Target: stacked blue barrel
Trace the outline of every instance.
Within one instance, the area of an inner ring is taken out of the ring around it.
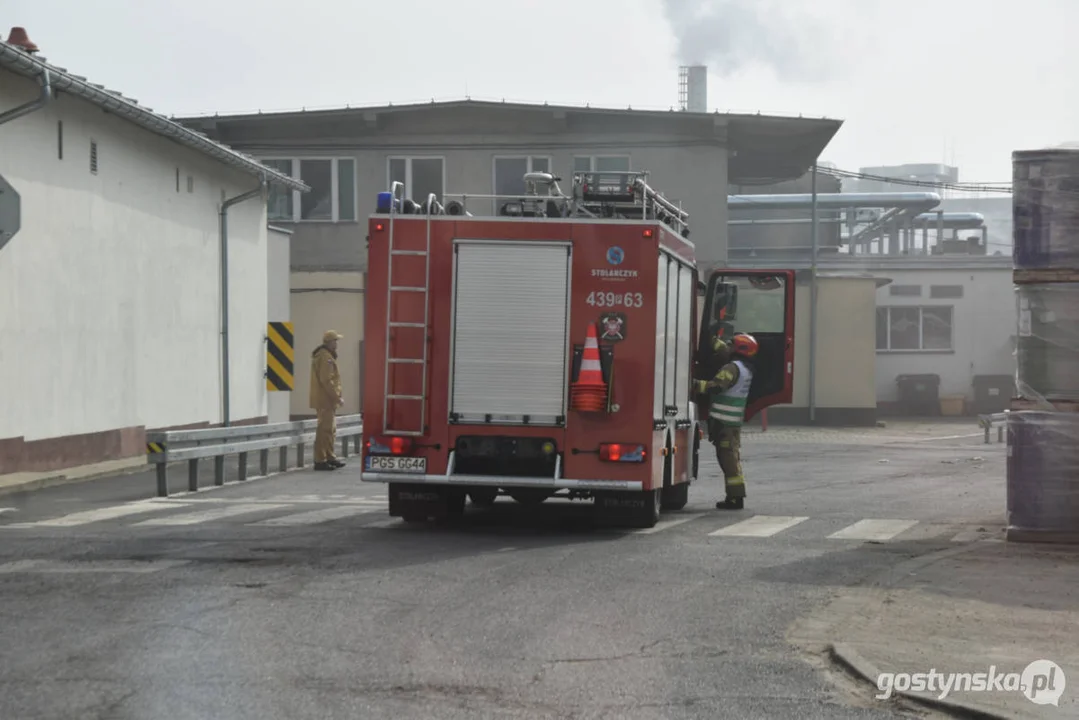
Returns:
[[[1019,313],[1016,354],[1016,392],[1008,419],[1008,540],[1079,543],[1079,147],[1013,152],[1013,217],[1014,223],[1013,280]]]

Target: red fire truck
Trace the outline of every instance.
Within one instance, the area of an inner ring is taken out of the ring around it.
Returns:
[[[654,527],[662,510],[679,510],[687,504],[689,484],[696,479],[706,417],[698,408],[690,378],[714,373],[702,352],[716,333],[751,332],[760,343],[748,417],[773,404],[790,402],[793,394],[794,272],[770,270],[717,270],[700,279],[684,210],[652,189],[644,172],[575,173],[568,196],[551,173],[528,173],[522,196],[467,195],[442,204],[433,194],[420,204],[407,199],[399,182],[381,194],[369,222],[363,389],[364,442],[361,481],[388,484],[389,515],[413,522],[462,514],[467,500],[484,507],[504,494],[523,504],[536,504],[555,496],[592,500],[600,522],[641,527]],[[496,214],[472,215],[466,203],[482,203]]]

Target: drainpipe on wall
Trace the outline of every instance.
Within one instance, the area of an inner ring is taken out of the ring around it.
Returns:
[[[811,186],[812,199],[811,204],[811,241],[812,247],[810,301],[810,344],[809,367],[809,420],[811,424],[816,422],[816,379],[817,339],[818,269],[818,206],[817,183],[817,161],[812,165]]]
[[[0,114],[0,125],[9,122],[36,111],[42,108],[52,100],[52,89],[50,76],[48,70],[43,70],[39,77],[39,81],[41,88],[38,98]]]
[[[223,201],[219,209],[220,229],[221,301],[222,313],[221,323],[222,347],[222,406],[223,426],[228,427],[230,423],[230,366],[229,343],[229,300],[228,239],[228,208],[262,194],[267,186],[264,178],[256,188],[237,196]]]

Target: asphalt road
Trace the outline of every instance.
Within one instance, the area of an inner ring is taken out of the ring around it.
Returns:
[[[827,432],[775,430],[745,439],[749,497],[745,511],[725,514],[712,508],[723,489],[713,457],[703,464],[709,478],[692,487],[690,505],[646,532],[594,529],[585,504],[554,501],[529,512],[507,499],[486,510],[471,508],[461,524],[408,526],[386,516],[384,487],[359,483],[352,467],[333,473],[296,472],[155,501],[152,485],[124,496],[116,484],[93,482],[0,499],[0,718],[126,718],[295,720],[301,718],[818,718],[827,719],[931,717],[927,712],[873,699],[873,691],[786,641],[793,622],[851,587],[869,585],[908,559],[949,546],[1001,537],[1004,502],[1004,446],[972,437],[932,440],[932,435],[891,431]]]

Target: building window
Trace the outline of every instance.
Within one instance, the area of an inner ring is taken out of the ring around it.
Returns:
[[[964,287],[961,285],[932,285],[930,291],[930,297],[934,299],[955,299],[962,298],[964,293]]]
[[[445,203],[444,194],[445,190],[444,159],[440,157],[390,157],[388,161],[388,188],[395,181],[403,184],[405,197],[420,205],[426,202],[430,194],[434,193],[439,202]]]
[[[616,172],[620,171],[627,172],[631,170],[630,156],[574,156],[574,172]]]
[[[58,120],[57,125],[57,131],[58,153],[58,159],[63,160],[63,122]]]
[[[270,188],[268,206],[268,220],[283,222],[347,222],[356,220],[356,164],[353,158],[275,158],[260,160],[264,165],[303,182],[312,189],[306,193],[274,185]]]
[[[920,297],[922,293],[922,289],[920,285],[892,285],[890,288],[890,296],[909,297]]]
[[[493,170],[493,180],[494,194],[501,197],[494,201],[495,212],[500,204],[506,201],[506,196],[524,195],[525,191],[524,175],[531,172],[551,172],[551,158],[544,156],[512,156],[499,157],[495,156]]]
[[[269,193],[268,210],[268,219],[275,221],[293,221],[293,191],[278,185],[271,185]],[[272,169],[288,176],[293,177],[293,161],[288,159],[279,159],[275,160],[262,160],[263,164]]]
[[[314,159],[312,160],[299,160],[299,175],[301,180],[312,189],[308,192],[300,194],[300,220],[312,220],[333,221],[333,213],[334,196],[333,187],[333,159]]]
[[[97,174],[98,170],[98,154],[96,141],[92,140],[90,142],[90,172],[93,174]]]
[[[893,307],[877,307],[876,347],[878,351],[953,351],[953,308],[941,306],[929,307]]]

